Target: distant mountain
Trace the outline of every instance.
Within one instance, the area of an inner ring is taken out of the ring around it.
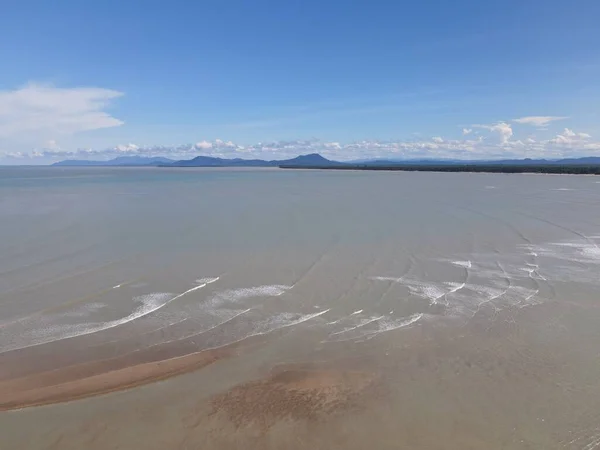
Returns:
[[[314,154],[301,155],[295,158],[282,161],[272,161],[278,163],[278,165],[286,165],[291,166],[296,165],[313,166],[334,165],[338,165],[342,163],[329,160],[316,153],[312,153]]]
[[[337,165],[342,164],[327,159],[318,154],[313,154],[301,155],[297,157],[285,160],[265,160],[255,159],[249,160],[237,158],[235,159],[228,159],[204,156],[199,156],[189,160],[183,160],[174,162],[170,164],[164,164],[164,166],[183,167],[277,167],[282,165],[289,166],[320,166]]]
[[[172,163],[173,160],[167,158],[159,157],[129,156],[125,156],[121,157],[118,157],[111,160],[103,161],[77,160],[66,160],[51,164],[54,166],[155,166]]]
[[[227,159],[215,157],[203,156],[198,156],[189,160],[175,161],[169,164],[164,164],[164,166],[185,167],[263,167],[271,165],[267,161],[255,159],[247,160],[238,158],[234,159]]]
[[[342,163],[327,159],[316,153],[301,155],[291,159],[279,160],[245,159],[237,158],[233,159],[205,156],[198,156],[192,159],[175,161],[162,157],[125,156],[106,161],[72,160],[67,160],[55,163],[54,166],[159,166],[182,167],[277,167],[281,166],[290,167],[300,166],[305,167],[319,167],[357,165],[372,167],[397,166],[401,165],[430,166],[475,165],[509,165],[513,166],[546,165],[600,165],[600,157],[593,157],[571,158],[555,160],[537,159],[478,160],[448,160],[442,159],[434,160],[430,159],[394,160],[360,160]]]

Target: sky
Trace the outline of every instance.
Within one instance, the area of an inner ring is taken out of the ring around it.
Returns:
[[[201,154],[228,157],[281,159],[315,151],[335,160],[441,158],[448,159],[555,158],[600,154],[600,2],[596,0],[507,0],[499,2],[463,0],[363,1],[263,0],[145,1],[3,0],[0,21],[0,164],[46,164],[65,159],[100,159],[137,155],[188,159]]]

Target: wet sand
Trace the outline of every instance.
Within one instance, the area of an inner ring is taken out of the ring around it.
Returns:
[[[473,323],[462,331],[419,328],[403,331],[402,339],[371,341],[360,346],[314,349],[312,361],[264,364],[271,356],[266,341],[216,360],[204,359],[185,366],[189,373],[175,373],[180,367],[176,361],[165,362],[174,377],[133,389],[71,402],[1,413],[5,440],[13,448],[98,449],[116,447],[157,449],[228,448],[328,448],[359,449],[372,444],[383,449],[547,448],[594,449],[600,417],[600,363],[586,359],[585,347],[579,355],[559,351],[575,340],[586,347],[596,345],[600,332],[569,337],[559,329],[546,330],[541,326],[540,314],[546,323],[558,314],[569,320],[580,320],[583,312],[545,306],[534,315],[526,314],[512,322],[501,316],[490,329],[486,323]],[[125,383],[154,365],[143,364],[119,380]],[[69,391],[57,391],[54,400],[68,400]],[[82,385],[75,381],[70,392]],[[90,378],[87,388],[95,386]]]
[[[174,356],[178,352],[166,353],[142,351],[134,357],[123,357],[91,362],[48,371],[0,383],[0,411],[70,401],[86,397],[127,389],[174,376],[186,372],[199,369],[231,355],[233,348],[225,347],[213,350],[206,350],[181,356]],[[141,362],[146,360],[151,362]]]

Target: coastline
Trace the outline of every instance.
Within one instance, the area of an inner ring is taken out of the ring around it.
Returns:
[[[380,166],[372,165],[349,165],[300,166],[294,165],[279,165],[280,169],[344,170],[353,171],[399,171],[422,172],[473,173],[519,174],[549,174],[560,175],[564,174],[575,175],[600,175],[600,165],[587,165],[583,166],[575,165],[534,165],[530,166],[518,165],[421,165],[384,165]]]

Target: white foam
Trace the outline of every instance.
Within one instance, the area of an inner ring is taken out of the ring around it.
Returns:
[[[123,284],[119,284],[114,286],[113,285],[113,289],[117,289],[121,287],[122,285]]]
[[[598,246],[594,245],[590,245],[582,248],[581,251],[584,256],[594,260],[596,259],[600,259],[600,249]]]
[[[421,314],[415,314],[403,320],[392,320],[380,322],[380,326],[378,330],[374,332],[370,333],[371,337],[385,332],[392,331],[398,329],[407,327],[417,322],[423,318],[425,314],[419,313]]]
[[[507,293],[509,287],[502,289],[495,287],[480,285],[470,284],[466,287],[471,290],[479,294],[483,294],[487,300],[494,300],[499,298]]]
[[[544,257],[557,259],[584,264],[596,264],[600,263],[600,247],[594,242],[588,239],[586,242],[556,242],[548,244],[548,247],[544,247],[540,248],[540,251]]]
[[[248,288],[232,289],[216,293],[208,302],[210,304],[214,307],[228,303],[237,303],[242,300],[255,297],[275,297],[280,296],[293,287],[288,285],[264,285]]]
[[[401,282],[403,278],[392,277],[382,276],[373,276],[375,277],[370,277],[371,280],[382,281],[388,281],[397,282]]]
[[[181,317],[177,318],[173,321],[163,324],[159,327],[148,331],[142,334],[142,336],[145,335],[159,332],[168,329],[168,328],[188,320],[187,316],[183,317]],[[119,339],[115,339],[111,340],[103,341],[103,344],[110,344],[122,341],[124,339],[120,338]],[[137,335],[138,337],[141,335]]]
[[[359,314],[363,312],[362,308],[361,310],[354,311],[351,315],[355,315]]]
[[[355,326],[346,328],[338,332],[331,333],[330,336],[338,335],[341,334],[346,333],[350,331],[355,330],[359,328],[380,320],[384,318],[386,316],[381,316],[377,317],[372,317],[361,321],[356,325]]]
[[[435,304],[442,298],[446,295],[446,291],[440,287],[435,284],[412,280],[405,282],[406,286],[412,294],[429,300],[433,304]]]
[[[352,336],[343,337],[340,339],[328,339],[321,342],[332,342],[330,343],[352,341],[359,342],[368,340],[380,334],[409,326],[420,320],[425,315],[421,313],[398,319],[394,319],[383,317],[376,320],[372,320],[369,324],[365,324],[352,330],[348,330],[344,333]],[[372,323],[375,329],[368,329]]]
[[[344,317],[333,321],[327,322],[327,325],[333,325],[339,323],[344,320],[345,320],[349,319],[346,317]]]
[[[466,286],[466,283],[465,282],[461,283],[453,282],[447,282],[446,284],[452,288],[450,290],[446,295],[454,293],[462,289]]]
[[[205,329],[198,331],[194,331],[190,333],[183,335],[177,337],[177,338],[161,342],[154,345],[161,345],[182,340],[196,337],[214,330],[228,323],[241,316],[250,312],[253,308],[249,308],[241,311],[227,310],[228,315],[226,319],[220,322]],[[147,349],[148,347],[143,348]]]
[[[452,265],[453,264],[457,266],[467,268],[471,268],[472,266],[472,264],[470,260],[466,260],[468,261],[452,261]]]
[[[197,283],[205,286],[205,285],[213,283],[219,280],[221,278],[219,277],[206,277],[208,278],[204,278],[198,279],[196,281]]]
[[[329,309],[317,313],[304,315],[295,313],[282,313],[264,320],[256,325],[253,331],[229,341],[223,342],[218,345],[202,349],[199,353],[203,351],[217,349],[227,345],[238,343],[250,338],[257,336],[265,335],[282,329],[291,327],[309,321],[327,313],[331,310]]]
[[[200,283],[200,284],[180,294],[175,296],[171,301],[175,300],[184,296],[192,292],[200,289],[205,287],[209,284],[210,284],[219,280],[219,276],[214,278],[206,278],[198,280],[196,281]]]
[[[71,338],[95,333],[119,326],[140,318],[158,310],[176,298],[172,293],[154,293],[134,298],[134,302],[143,304],[126,317],[101,323],[88,323],[73,325],[63,325],[59,326],[55,325],[34,329],[22,334],[3,337],[0,341],[8,343],[6,345],[2,345],[0,353],[25,348]]]
[[[259,335],[263,335],[278,330],[294,326],[311,320],[325,314],[331,310],[329,309],[315,313],[303,315],[296,313],[282,313],[271,317],[257,324],[253,332],[245,337],[246,338]]]
[[[133,303],[141,303],[141,305],[128,315],[119,319],[100,323],[87,323],[72,325],[51,325],[39,327],[22,333],[9,335],[10,326],[0,334],[0,342],[8,344],[0,346],[1,353],[13,350],[21,349],[75,337],[88,335],[120,326],[148,315],[160,309],[175,300],[191,292],[195,291],[204,287],[208,284],[217,280],[217,278],[187,290],[181,294],[175,295],[171,293],[154,293],[140,296],[133,299]],[[4,337],[5,333],[9,336]]]
[[[539,293],[539,290],[536,290],[534,291],[524,299],[524,302],[528,302]]]

